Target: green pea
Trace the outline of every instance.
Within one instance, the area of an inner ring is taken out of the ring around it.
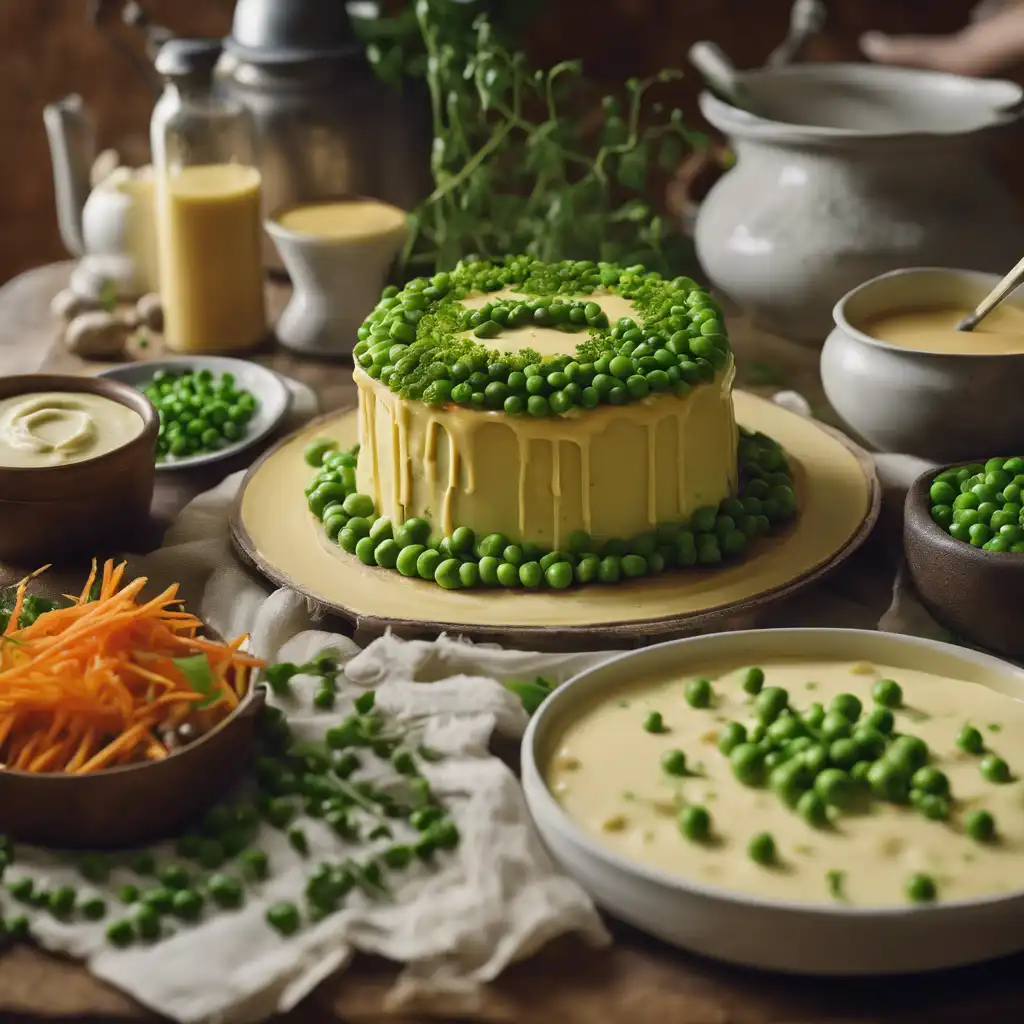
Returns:
[[[814,702],[802,713],[801,717],[805,724],[809,727],[816,730],[820,728],[824,720],[826,713],[823,705],[819,702]]]
[[[622,573],[620,557],[613,555],[608,555],[600,560],[598,571],[598,578],[601,583],[614,583],[620,580]]]
[[[975,754],[981,753],[984,749],[984,741],[981,732],[976,728],[965,724],[958,735],[956,742],[958,747],[968,753]]]
[[[418,576],[422,579],[432,581],[436,578],[436,573],[443,560],[442,555],[438,551],[428,548],[418,555],[416,562],[416,571]]]
[[[744,742],[733,748],[729,755],[730,764],[734,775],[742,784],[750,786],[758,785],[763,778],[764,766],[764,754],[755,742]]]
[[[873,763],[866,776],[866,781],[874,793],[882,799],[895,803],[904,803],[909,797],[909,779],[908,772],[899,765],[884,759]]]
[[[514,587],[518,586],[520,582],[518,565],[506,561],[499,564],[497,571],[497,578],[499,583],[504,587]]]
[[[567,561],[559,561],[549,565],[545,571],[546,582],[554,589],[565,589],[572,585],[574,578],[574,569],[571,563]]]
[[[324,456],[336,449],[337,445],[332,439],[320,438],[309,443],[304,450],[304,459],[309,466],[316,467],[320,467],[323,463]]]
[[[760,693],[763,687],[765,679],[765,675],[762,669],[753,667],[746,670],[742,678],[741,684],[744,691],[747,693],[755,696]]]
[[[719,733],[717,745],[720,752],[727,756],[737,747],[747,740],[747,731],[741,723],[735,722],[728,722]]]
[[[899,708],[902,704],[903,697],[902,688],[896,681],[889,679],[882,679],[875,683],[872,690],[872,694],[876,703],[885,708]]]
[[[851,723],[855,723],[860,716],[862,709],[862,703],[855,695],[847,693],[840,693],[831,702],[829,706],[829,710],[842,715]]]
[[[519,567],[519,578],[521,583],[524,587],[531,588],[539,587],[543,579],[543,571],[539,563],[535,561],[523,562]]]
[[[196,921],[201,915],[204,903],[203,898],[197,891],[190,889],[180,889],[173,894],[171,911],[184,921]]]
[[[650,733],[662,733],[667,731],[662,714],[657,711],[651,711],[646,716],[643,723],[643,728]]]
[[[684,697],[687,703],[692,707],[700,709],[710,707],[713,695],[710,680],[703,677],[689,681],[686,685],[684,692]]]
[[[119,920],[109,925],[106,931],[106,937],[108,942],[112,945],[118,948],[125,948],[130,945],[135,941],[136,935],[133,924],[127,920]]]
[[[979,765],[979,769],[982,775],[987,781],[998,784],[1010,783],[1012,777],[1010,769],[1006,761],[992,753],[983,757]]]
[[[404,547],[400,550],[396,559],[395,566],[402,575],[408,577],[416,577],[418,574],[417,564],[419,556],[427,549],[421,544],[411,544]]]
[[[94,897],[83,901],[80,908],[83,917],[87,920],[92,921],[96,921],[100,920],[106,916],[107,908],[106,903],[100,898]]]
[[[840,768],[850,769],[856,762],[862,758],[862,751],[854,738],[841,738],[831,742],[828,748],[828,761]]]
[[[854,730],[852,738],[859,755],[858,759],[874,760],[882,756],[886,748],[886,736],[869,726],[864,722]]]
[[[919,769],[914,773],[911,779],[911,788],[927,793],[945,797],[949,795],[950,789],[949,779],[943,772],[933,767],[927,766]]]
[[[687,767],[685,754],[681,750],[675,749],[670,749],[663,754],[661,760],[661,764],[664,771],[668,774],[676,776],[682,776],[686,774]]]
[[[697,842],[703,842],[709,837],[711,826],[711,817],[705,807],[698,805],[693,805],[685,808],[680,812],[678,824],[681,832],[687,839]]]
[[[904,767],[908,773],[912,773],[925,764],[929,757],[929,752],[926,744],[920,738],[909,735],[901,735],[895,739],[886,754],[886,758]]]
[[[994,818],[987,810],[975,810],[968,813],[964,819],[964,831],[969,837],[978,842],[989,842],[994,838],[996,829]]]
[[[884,735],[890,735],[895,725],[895,720],[892,712],[889,708],[882,706],[874,708],[869,712],[864,721],[865,725]]]
[[[826,804],[842,807],[848,804],[853,792],[853,781],[847,773],[837,768],[831,768],[823,771],[816,778],[814,784],[814,790]]]
[[[638,578],[642,576],[647,572],[648,566],[647,560],[643,556],[636,554],[626,554],[621,559],[620,564],[622,575],[628,578]]]
[[[951,811],[948,799],[932,794],[922,793],[918,790],[911,790],[911,797],[912,801],[917,797],[916,805],[923,815],[930,820],[939,821],[948,820]]]
[[[354,493],[345,497],[342,506],[345,513],[350,516],[368,518],[373,516],[375,509],[373,500],[370,496],[359,493]]]
[[[293,935],[299,930],[301,923],[299,912],[295,905],[289,902],[278,902],[269,907],[266,913],[267,923],[280,934],[286,937]]]
[[[775,863],[777,856],[776,845],[770,833],[762,832],[752,837],[747,846],[748,857],[756,863],[763,866],[769,866]]]
[[[788,707],[789,695],[785,689],[773,686],[769,686],[762,689],[755,699],[754,704],[755,712],[762,723],[766,725],[773,721]]]
[[[771,771],[768,782],[771,789],[787,806],[795,807],[801,797],[812,785],[814,778],[814,773],[800,758],[795,760],[781,763]]]
[[[937,896],[937,887],[933,878],[927,874],[919,873],[911,876],[906,885],[906,897],[913,902],[933,902]]]
[[[817,828],[825,827],[828,823],[827,807],[823,799],[815,792],[809,790],[800,797],[796,806],[797,813],[811,826]]]
[[[188,872],[181,866],[173,863],[166,865],[159,869],[158,876],[163,887],[173,890],[187,889],[190,884],[190,878]],[[292,806],[286,802],[288,807]]]

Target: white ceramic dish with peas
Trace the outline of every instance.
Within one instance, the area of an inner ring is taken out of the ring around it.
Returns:
[[[925,971],[977,962],[1024,950],[1024,672],[992,657],[920,638],[833,628],[738,632],[695,637],[626,654],[580,675],[556,691],[532,718],[522,748],[523,782],[528,804],[548,849],[605,910],[665,940],[705,955],[763,969],[815,974],[854,975]]]
[[[121,365],[102,371],[98,376],[114,379],[138,388],[152,400],[161,414],[161,432],[158,442],[157,469],[166,471],[197,467],[231,457],[263,440],[281,424],[290,407],[291,394],[283,379],[276,373],[258,364],[238,359],[210,356],[172,358]]]

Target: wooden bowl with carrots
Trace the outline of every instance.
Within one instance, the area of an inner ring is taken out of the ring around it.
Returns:
[[[121,849],[173,835],[222,796],[239,779],[248,761],[263,692],[253,684],[260,662],[244,651],[245,635],[226,643],[204,632],[200,620],[182,608],[175,584],[153,598],[143,597],[146,578],[124,582],[125,566],[107,562],[99,572],[95,566],[81,593],[52,604],[29,594],[31,577],[21,582],[0,612],[0,833],[19,841],[60,848]]]

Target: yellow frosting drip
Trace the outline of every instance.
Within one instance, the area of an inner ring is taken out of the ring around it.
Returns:
[[[564,546],[572,532],[583,529],[597,539],[628,538],[689,515],[699,506],[716,505],[737,488],[737,434],[732,397],[734,369],[732,360],[712,383],[697,386],[685,399],[663,394],[621,406],[606,405],[552,417],[510,416],[502,412],[430,407],[422,402],[404,400],[357,367],[354,374],[359,394],[359,438],[361,450],[357,473],[359,491],[373,496],[378,513],[400,522],[414,516],[426,518],[447,535],[459,526],[469,526],[479,535],[496,532],[552,548]]]

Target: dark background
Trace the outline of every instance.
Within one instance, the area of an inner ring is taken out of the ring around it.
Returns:
[[[42,123],[42,106],[71,92],[80,92],[98,123],[101,146],[118,146],[131,162],[145,160],[144,148],[152,97],[126,59],[87,21],[88,0],[0,0],[0,282],[33,266],[65,257],[56,226],[49,154]],[[526,46],[534,60],[545,64],[567,57],[583,57],[588,75],[613,87],[630,75],[645,75],[664,67],[683,67],[687,48],[702,37],[718,42],[741,67],[759,65],[786,34],[791,0],[549,0],[529,31]],[[857,39],[864,30],[947,32],[964,25],[975,0],[829,0],[830,24],[808,53],[812,59],[858,59]],[[184,35],[223,35],[229,30],[233,0],[151,0],[145,6],[155,20]],[[698,84],[692,73],[676,87],[675,101],[694,125],[699,124],[695,101]],[[1018,158],[1009,146],[1002,159],[1019,193],[1024,194],[1024,149]],[[118,29],[119,36],[141,53],[138,38],[130,29]]]

